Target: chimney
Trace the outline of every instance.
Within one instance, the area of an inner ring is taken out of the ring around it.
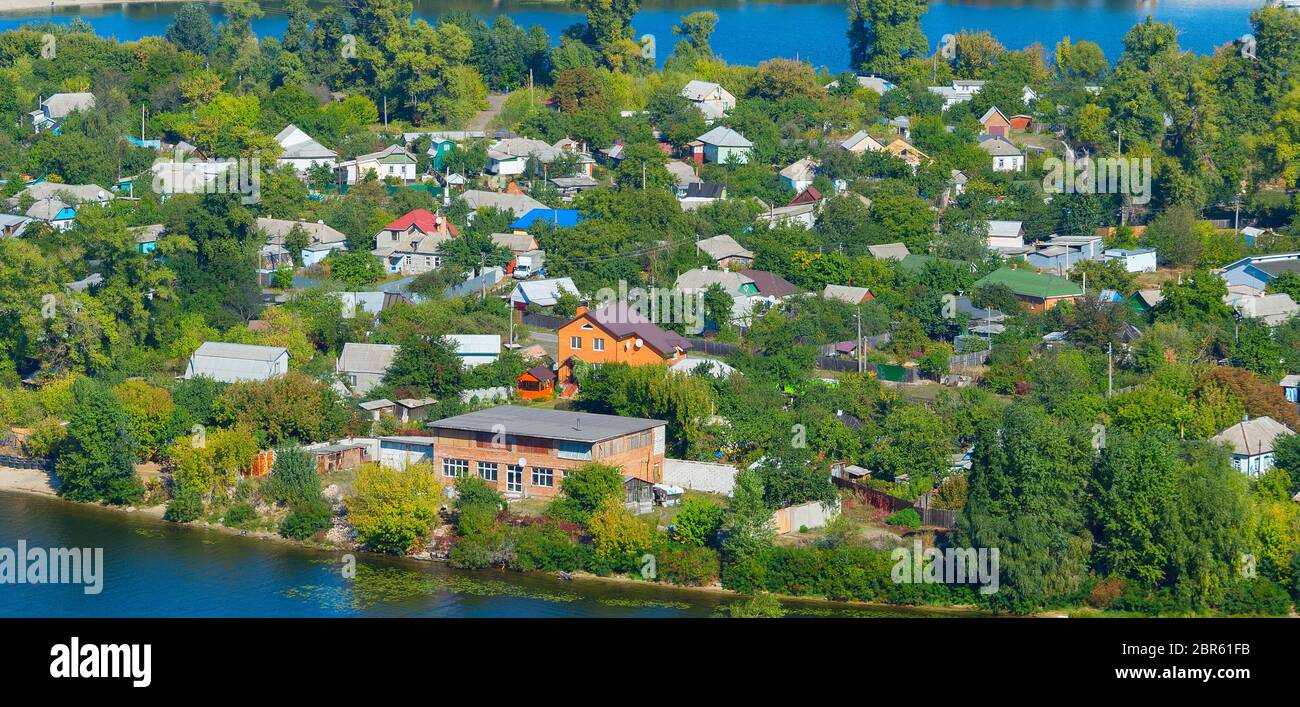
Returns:
[[[581,316],[587,312],[589,308],[586,304],[579,304],[575,310],[575,316]]]

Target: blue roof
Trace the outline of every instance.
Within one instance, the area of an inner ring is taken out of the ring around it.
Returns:
[[[583,220],[579,211],[575,209],[562,209],[534,208],[518,219],[510,224],[510,228],[527,229],[536,221],[540,220],[563,228],[575,226]]]

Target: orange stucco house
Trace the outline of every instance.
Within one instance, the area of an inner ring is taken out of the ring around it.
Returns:
[[[683,359],[691,345],[685,338],[673,332],[661,329],[625,302],[617,302],[595,310],[580,311],[576,317],[558,330],[559,380],[563,383],[573,382],[572,365],[573,359],[599,364],[620,362],[632,365],[673,364]]]

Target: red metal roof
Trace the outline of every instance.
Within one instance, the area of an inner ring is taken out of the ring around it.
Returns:
[[[435,214],[425,209],[416,209],[385,226],[385,230],[396,231],[405,231],[413,226],[426,234],[439,232],[445,229],[453,235],[458,235],[458,231],[455,226],[451,225],[441,213]]]

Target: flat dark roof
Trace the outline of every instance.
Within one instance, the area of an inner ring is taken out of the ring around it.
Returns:
[[[503,431],[507,434],[592,443],[648,430],[666,425],[666,421],[650,419],[507,405],[495,407],[427,423],[429,428],[490,433]]]

